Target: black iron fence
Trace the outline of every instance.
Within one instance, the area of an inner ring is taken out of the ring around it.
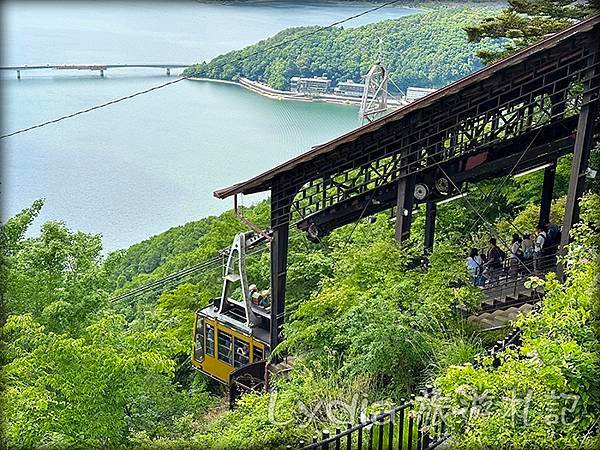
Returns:
[[[516,281],[523,280],[534,275],[543,275],[549,272],[556,270],[557,262],[557,254],[558,246],[554,246],[543,250],[540,255],[535,255],[529,258],[509,256],[502,261],[500,267],[494,268],[487,268],[482,275],[483,280],[482,287],[486,290],[505,285],[514,285]]]
[[[298,447],[287,446],[287,449],[297,448],[301,450],[361,450],[365,449],[370,450],[430,450],[434,448],[446,439],[444,422],[436,418],[431,412],[431,408],[422,408],[427,400],[435,396],[432,388],[428,387],[418,398],[413,395],[409,400],[402,399],[400,405],[394,406],[387,410],[369,416],[355,425],[348,423],[345,429],[336,428],[334,432],[323,430],[320,436],[314,436],[311,443],[300,441]]]
[[[437,447],[448,439],[449,435],[446,431],[446,426],[442,416],[437,406],[440,393],[435,391],[429,385],[418,398],[413,394],[409,400],[401,399],[400,405],[370,416],[355,425],[348,423],[345,429],[336,428],[334,432],[327,430],[322,430],[320,436],[314,436],[310,444],[300,440],[297,448],[289,445],[285,449],[312,450],[417,450],[431,450]],[[495,368],[500,366],[502,352],[508,349],[518,349],[522,344],[521,329],[515,328],[485,353],[476,357],[473,363],[474,367],[480,367],[486,358],[492,357],[491,365]]]

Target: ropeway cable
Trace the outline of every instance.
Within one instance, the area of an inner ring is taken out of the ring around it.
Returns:
[[[173,281],[179,281],[203,270],[211,270],[216,268],[222,264],[222,256],[220,255],[208,259],[200,263],[170,274],[166,276],[150,282],[113,297],[108,301],[111,303],[130,298],[132,298],[145,293],[151,292],[164,286]],[[247,257],[260,253],[267,249],[269,247],[260,245],[258,248],[246,253]],[[297,232],[290,237],[291,240],[300,236],[303,232]]]
[[[139,96],[170,86],[190,78],[187,76],[183,76],[178,79],[154,86],[150,88],[94,106],[50,120],[17,130],[0,136],[0,140],[13,136],[24,133],[53,124],[71,118],[103,108]],[[332,23],[328,25],[302,34],[248,54],[242,57],[234,58],[233,62],[240,62],[255,56],[261,53],[287,45],[294,42],[319,33],[383,8],[398,3],[404,0],[392,0],[341,20]]]

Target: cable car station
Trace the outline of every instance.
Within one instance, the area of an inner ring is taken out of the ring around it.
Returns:
[[[252,373],[255,379],[265,379],[265,359],[280,342],[284,318],[289,230],[292,225],[304,231],[309,239],[316,242],[333,230],[372,214],[396,208],[396,239],[401,244],[410,236],[413,208],[418,204],[425,205],[426,217],[424,249],[431,249],[434,245],[436,208],[438,203],[466,193],[470,184],[545,167],[539,222],[547,223],[552,198],[556,160],[563,155],[574,154],[561,240],[562,247],[568,243],[570,229],[578,220],[578,200],[583,192],[598,111],[600,16],[595,16],[578,24],[351,132],[336,138],[255,177],[215,192],[219,199],[269,191],[271,200],[270,261],[270,303],[267,308],[253,303],[243,268],[244,253],[249,244],[238,237],[229,252],[222,295],[214,304],[197,313],[193,364],[220,381],[231,383],[240,375]]]

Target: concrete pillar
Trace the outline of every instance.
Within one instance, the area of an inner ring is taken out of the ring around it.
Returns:
[[[556,168],[556,160],[551,165],[545,168],[543,182],[541,200],[539,220],[540,225],[549,222],[550,217],[551,205],[553,196]]]
[[[166,75],[169,76],[171,75],[170,68],[166,68]]]
[[[19,70],[17,70],[17,79],[21,80],[19,79],[21,79],[21,71]]]
[[[100,76],[103,77],[104,77],[104,71],[102,68],[100,71]]]

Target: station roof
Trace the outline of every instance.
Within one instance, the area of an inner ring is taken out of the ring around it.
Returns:
[[[214,192],[215,197],[222,199],[238,194],[249,194],[269,190],[275,177],[289,172],[321,155],[334,151],[341,145],[351,142],[362,136],[374,132],[390,122],[397,121],[446,97],[484,80],[501,71],[506,70],[526,60],[531,56],[557,46],[575,35],[589,31],[600,22],[600,13],[576,24],[512,55],[486,67],[451,84],[409,104],[381,118],[338,137],[328,142],[314,147],[308,151],[248,180],[241,182]]]

